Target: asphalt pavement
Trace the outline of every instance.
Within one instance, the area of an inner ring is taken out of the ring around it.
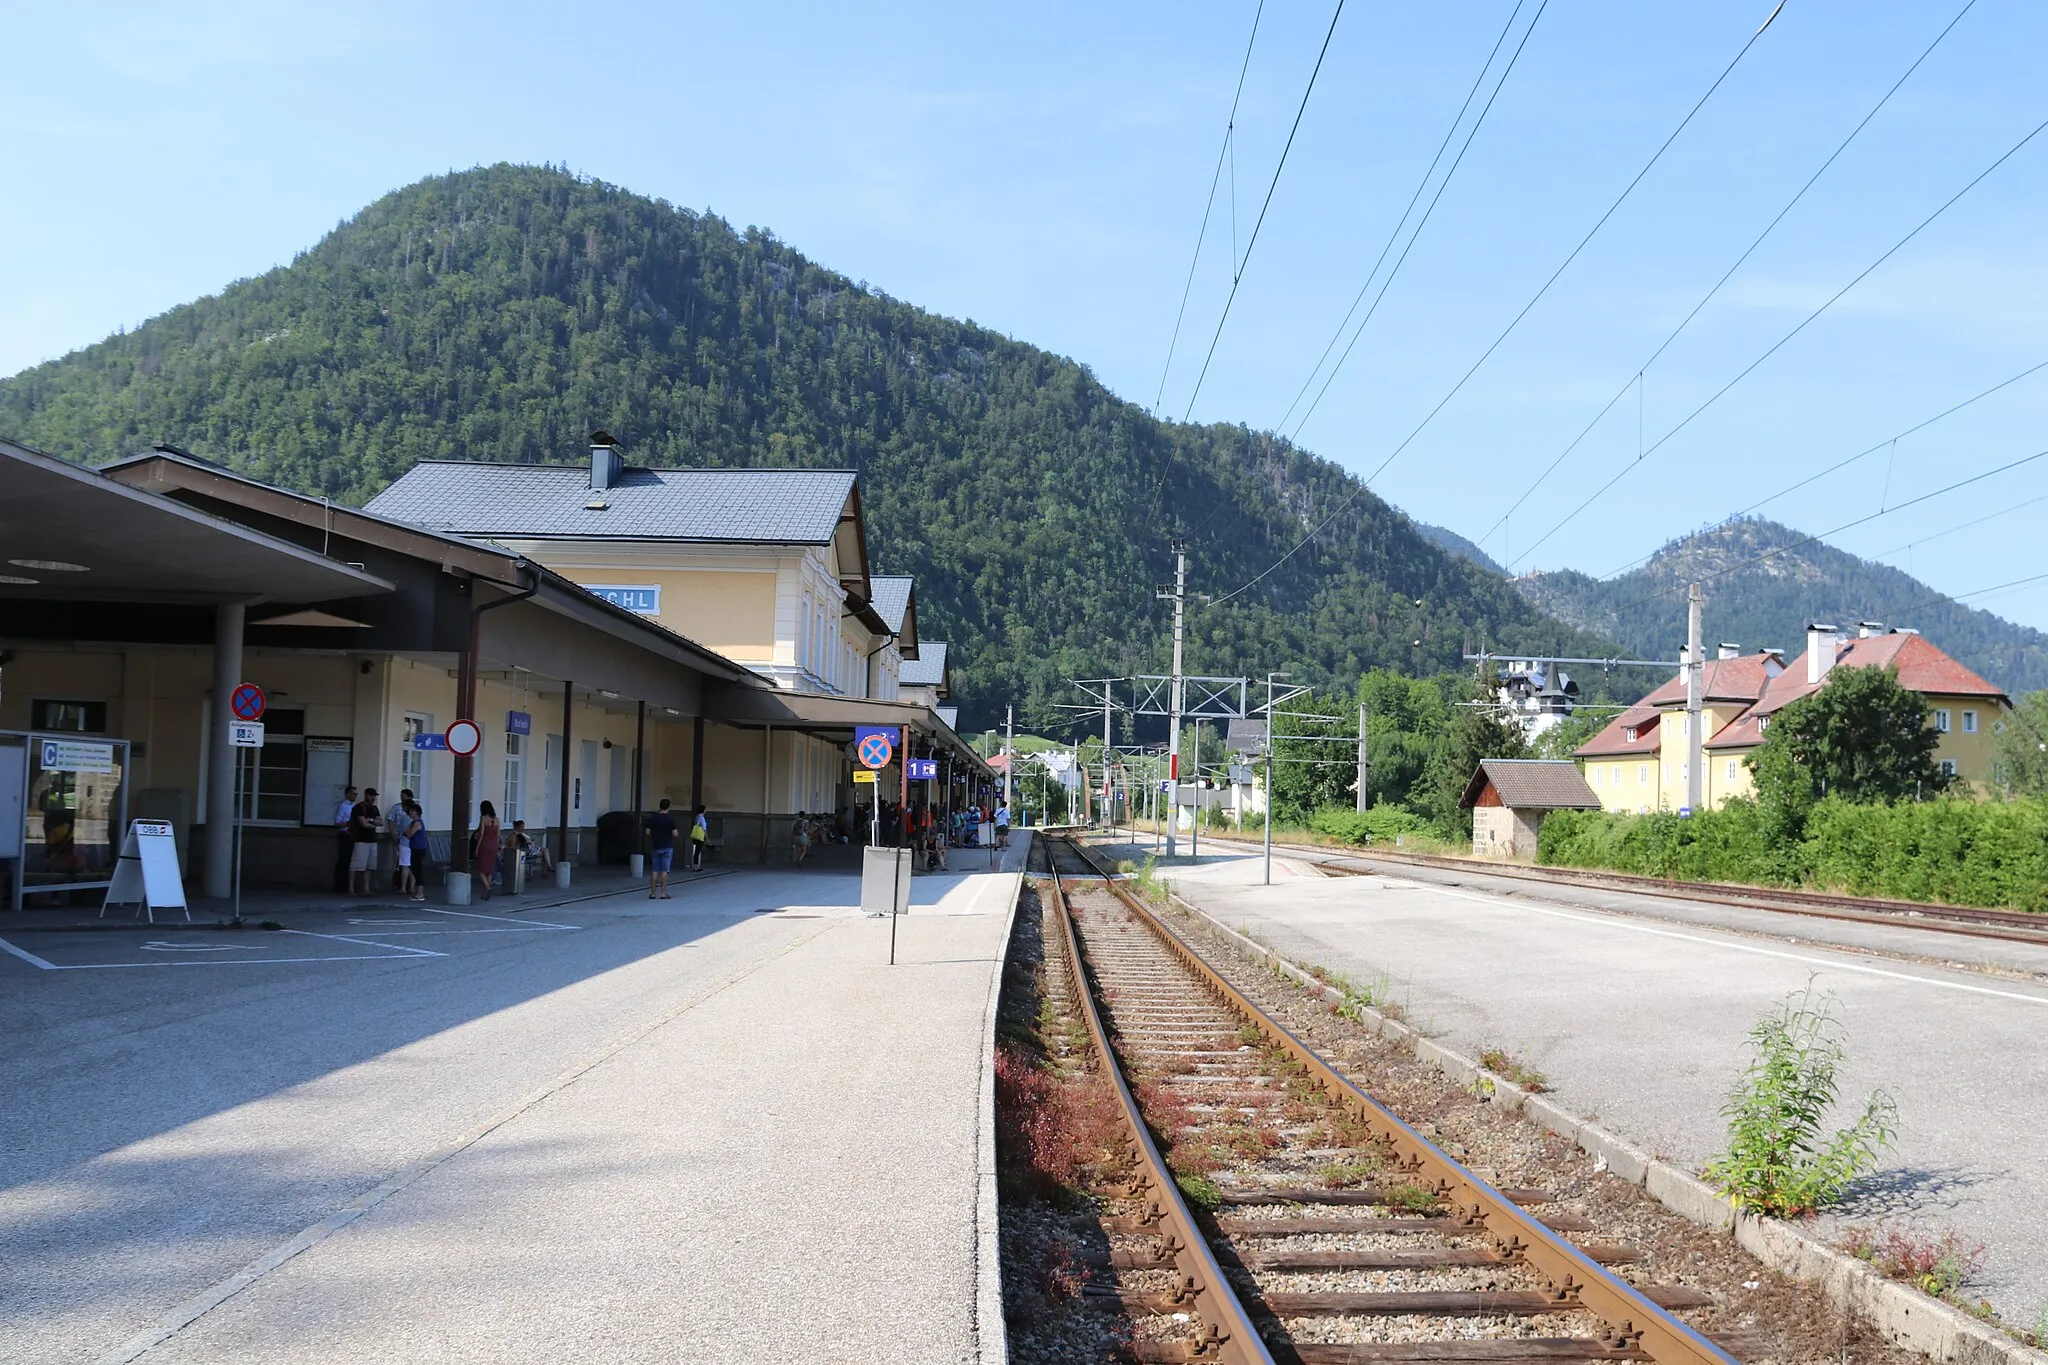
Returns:
[[[1880,1087],[1897,1099],[1901,1129],[1895,1149],[1822,1229],[1832,1235],[1850,1222],[1959,1234],[1986,1247],[1972,1293],[1989,1299],[2009,1320],[2029,1326],[2048,1301],[2048,1144],[2041,1139],[2048,1115],[2048,983],[2027,971],[2037,950],[2002,944],[2000,971],[1942,966],[1939,959],[1983,956],[1941,935],[1796,919],[1789,922],[1730,907],[1675,908],[1658,898],[1565,889],[1576,905],[1526,894],[1528,884],[1453,873],[1326,877],[1304,862],[1276,855],[1274,885],[1261,885],[1258,856],[1205,844],[1201,863],[1162,869],[1188,900],[1298,962],[1336,970],[1392,999],[1414,1025],[1467,1055],[1495,1045],[1547,1076],[1552,1098],[1662,1157],[1696,1170],[1720,1151],[1725,1127],[1720,1111],[1746,1059],[1745,1036],[1757,1019],[1809,985],[1832,1000],[1846,1031],[1847,1061],[1839,1077],[1845,1105]],[[1812,939],[1852,937],[1849,949]]]
[[[730,873],[651,902],[640,892],[537,910],[373,904],[305,930],[0,934],[0,1313],[0,1357],[12,1362],[142,1361],[974,1359],[983,1037],[1015,874],[921,877],[889,967],[889,921],[859,915],[854,874],[782,871]]]

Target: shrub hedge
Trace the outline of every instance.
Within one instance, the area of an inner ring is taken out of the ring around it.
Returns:
[[[1814,805],[1799,840],[1774,843],[1767,837],[1757,805],[1742,799],[1686,819],[1671,813],[1638,814],[1561,810],[1546,817],[1540,832],[1539,861],[1546,864],[1604,869],[1668,878],[1798,886],[1893,898],[2048,911],[2048,804],[2039,801],[1977,802],[1964,799],[1861,806],[1830,798]]]
[[[1402,807],[1381,804],[1363,812],[1339,807],[1324,807],[1312,812],[1308,827],[1314,832],[1351,843],[1363,845],[1368,842],[1392,842],[1399,835],[1420,833],[1430,828],[1429,821]]]

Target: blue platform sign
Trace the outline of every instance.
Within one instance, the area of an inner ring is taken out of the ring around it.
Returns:
[[[896,727],[856,726],[855,731],[855,754],[862,766],[872,770],[877,770],[888,766],[892,758],[897,737]]]
[[[416,750],[445,751],[449,748],[445,735],[438,733],[420,733],[414,737],[412,747]]]
[[[507,716],[506,733],[514,735],[531,735],[531,717],[529,713],[518,711],[510,711]]]
[[[913,759],[906,760],[907,776],[910,780],[935,780],[938,775],[938,764],[936,759]]]

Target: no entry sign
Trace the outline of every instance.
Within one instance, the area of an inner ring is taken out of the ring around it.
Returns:
[[[234,717],[244,721],[255,721],[261,719],[266,710],[266,699],[263,690],[255,684],[245,682],[236,686],[231,694],[230,702]]]

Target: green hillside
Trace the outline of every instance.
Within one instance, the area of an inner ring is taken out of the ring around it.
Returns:
[[[1684,585],[1697,578],[1703,582],[1705,636],[1710,648],[1718,641],[1737,642],[1745,648],[1780,647],[1791,657],[1804,648],[1806,623],[1820,620],[1849,630],[1865,620],[1916,628],[1963,664],[2013,694],[2048,687],[2048,635],[1942,598],[1940,593],[1905,573],[1817,542],[1786,526],[1760,519],[1734,522],[1669,544],[1638,569],[1605,581],[1572,570],[1535,574],[1516,582],[1530,601],[1563,620],[1615,640],[1642,658],[1674,657],[1685,641]]]
[[[1013,695],[1034,727],[1054,720],[1066,679],[1162,668],[1168,619],[1153,590],[1171,577],[1171,536],[1188,531],[1193,588],[1220,594],[1260,571],[1357,485],[1338,467],[1244,426],[1163,423],[1107,391],[1084,366],[972,324],[932,315],[815,264],[768,234],[548,168],[503,165],[426,180],[380,199],[292,262],[65,357],[0,381],[0,433],[75,461],[102,461],[162,440],[287,486],[361,503],[418,459],[582,460],[586,433],[601,427],[624,440],[635,463],[850,466],[862,472],[877,570],[917,575],[923,632],[953,641],[964,726],[984,726]],[[1597,653],[1600,642],[1545,617],[1510,585],[1430,543],[1405,516],[1368,494],[1252,593],[1193,618],[1188,668],[1223,674],[1293,667],[1307,680],[1351,680],[1372,664],[1422,673],[1453,668],[1475,644]]]

